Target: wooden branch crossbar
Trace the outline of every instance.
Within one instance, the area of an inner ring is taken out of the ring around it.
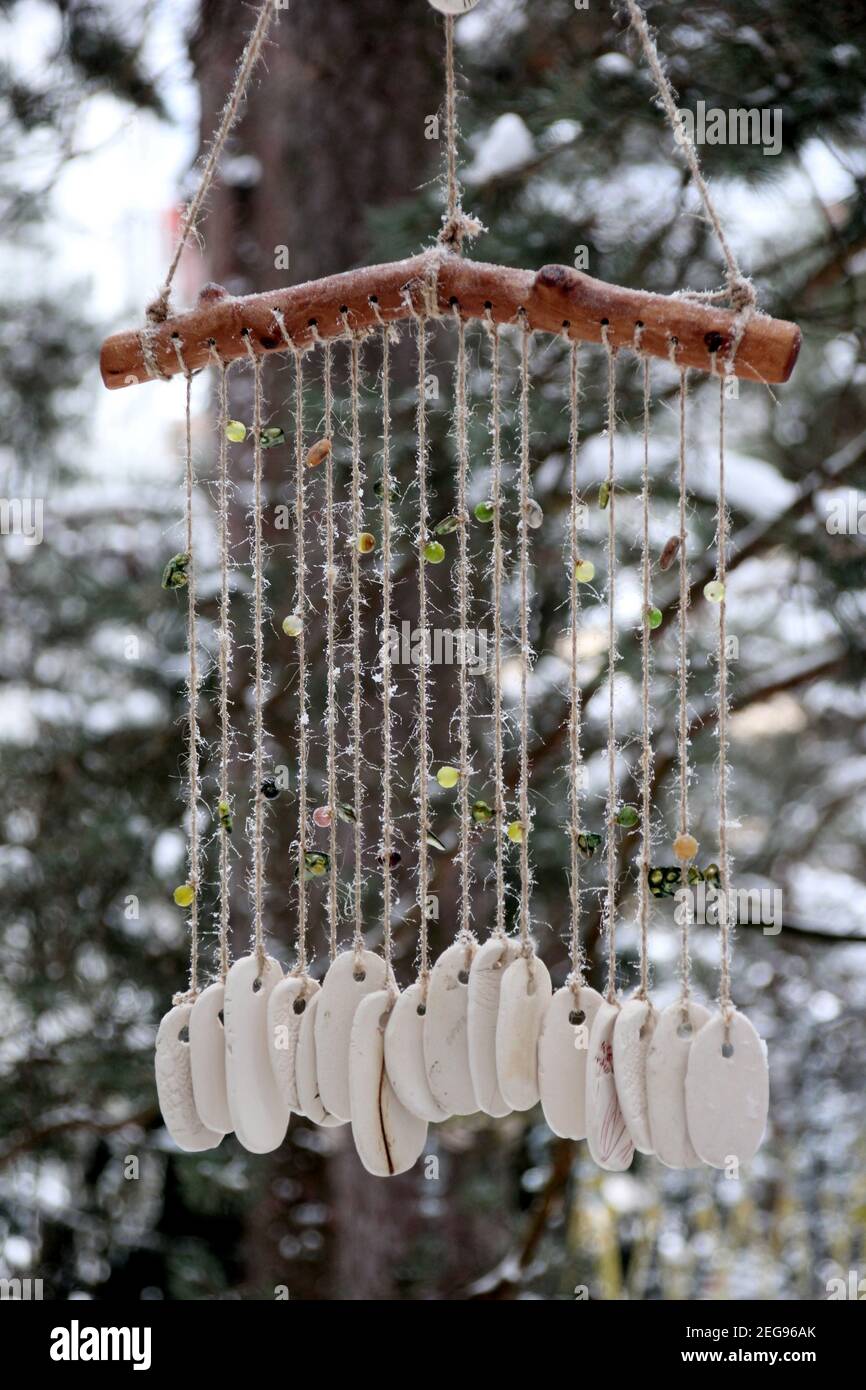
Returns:
[[[471,261],[450,253],[435,251],[399,262],[364,268],[281,290],[235,298],[219,286],[206,286],[195,309],[141,330],[118,333],[105,340],[100,358],[103,381],[112,390],[181,372],[179,353],[189,371],[208,366],[214,349],[225,362],[249,356],[247,342],[259,354],[311,348],[319,341],[374,329],[379,323],[405,320],[418,313],[451,317],[456,307],[464,320],[492,319],[499,324],[524,322],[533,330],[599,343],[606,325],[609,343],[618,348],[636,348],[655,357],[670,359],[673,343],[677,365],[710,371],[714,352],[720,372],[736,329],[736,312],[693,299],[659,295],[605,284],[569,267],[549,265],[535,273]],[[733,366],[734,375],[772,384],[789,380],[800,349],[801,333],[795,324],[754,313],[745,327]]]

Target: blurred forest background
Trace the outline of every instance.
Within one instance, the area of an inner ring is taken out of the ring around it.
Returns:
[[[43,543],[0,537],[0,923],[0,1274],[42,1277],[49,1298],[271,1298],[280,1284],[296,1299],[572,1298],[581,1284],[599,1299],[820,1299],[831,1276],[866,1270],[866,1138],[862,1124],[866,988],[866,573],[866,314],[866,14],[859,0],[733,0],[650,5],[682,106],[781,108],[784,146],[775,158],[755,146],[705,146],[702,153],[766,311],[801,323],[805,344],[792,385],[771,392],[749,385],[729,407],[734,551],[729,622],[736,637],[733,738],[736,884],[781,890],[785,919],[778,935],[744,923],[736,934],[734,991],[771,1049],[771,1123],[765,1147],[737,1182],[709,1172],[676,1174],[639,1155],[629,1174],[600,1174],[580,1146],[552,1139],[539,1114],[453,1121],[429,1134],[439,1177],[368,1178],[345,1130],[321,1131],[296,1118],[277,1154],[250,1158],[232,1138],[200,1157],[175,1153],[158,1119],[152,1069],[154,1028],[185,977],[187,940],[170,891],[185,875],[181,786],[185,606],[158,586],[164,560],[180,547],[180,435],[153,425],[154,483],[125,483],[125,459],[143,442],[117,424],[101,480],[89,460],[100,336],[136,321],[149,294],[92,312],[100,260],[85,256],[61,295],[32,268],[66,233],[53,208],[51,186],[27,175],[34,150],[51,150],[57,174],[78,158],[81,112],[108,97],[158,121],[171,119],[149,27],[174,8],[143,0],[0,0],[0,196],[3,264],[12,270],[0,308],[1,494],[46,499]],[[587,250],[591,275],[662,292],[716,287],[720,264],[624,21],[599,0],[485,0],[457,26],[467,206],[489,229],[471,249],[478,258],[534,268]],[[187,282],[214,279],[240,294],[412,253],[437,233],[441,211],[441,144],[425,138],[425,120],[441,106],[442,29],[425,0],[293,1],[280,20],[223,172]],[[537,938],[559,984],[566,971],[564,566],[567,424],[562,346],[538,342],[533,355],[533,485],[546,519],[534,536],[535,572],[532,747]],[[691,417],[692,687],[697,837],[714,858],[713,615],[700,595],[713,570],[715,390],[696,379]],[[636,575],[639,379],[633,359],[620,362],[623,587],[620,602],[625,793],[633,797],[640,604]],[[270,759],[294,767],[294,666],[278,622],[292,607],[291,537],[272,529],[273,508],[293,495],[289,455],[268,454]],[[235,0],[204,0],[175,12],[208,139],[252,14]],[[585,546],[598,571],[582,637],[589,823],[603,808],[603,520],[592,507]],[[673,576],[655,576],[666,618],[655,646],[656,832],[662,862],[672,834]],[[403,854],[396,947],[399,980],[410,982],[415,954],[412,669],[398,669]],[[396,358],[399,617],[413,618],[412,356],[405,340]],[[248,452],[235,460],[237,797],[248,783]],[[292,960],[293,779],[271,815],[271,949]],[[658,365],[654,456],[658,548],[674,527],[674,375]],[[436,520],[453,499],[449,414],[453,338],[443,329],[433,345],[439,398],[431,403]],[[455,931],[452,797],[434,787],[439,950]],[[589,500],[604,473],[602,359],[586,349],[583,466]],[[473,503],[487,496],[487,355],[473,336]],[[364,351],[364,431],[371,530],[380,434],[375,346]],[[676,943],[671,906],[654,905],[652,947],[657,1002],[673,997]],[[315,788],[322,771],[321,558],[312,527]],[[634,837],[622,836],[622,987],[635,983]],[[201,490],[203,642],[212,657],[217,581],[209,492]],[[377,742],[368,739],[368,943],[377,945]],[[435,762],[452,760],[453,671],[436,670]],[[195,392],[198,468],[214,478],[214,434],[205,385]],[[695,931],[696,985],[712,999],[718,948],[711,927]],[[478,837],[477,929],[490,923],[490,833]],[[290,428],[288,369],[268,371],[269,418]],[[481,591],[490,532],[473,526],[477,626],[491,630]],[[477,766],[488,769],[489,689],[475,681]],[[244,951],[249,925],[242,862],[235,863],[234,949]],[[16,47],[32,21],[48,36],[43,65],[19,64]],[[588,940],[595,946],[602,866],[592,865],[585,889]],[[433,578],[437,623],[452,627],[449,563]],[[323,891],[312,888],[316,971],[327,962]],[[340,350],[340,479],[346,497],[345,360]],[[249,420],[248,381],[236,373],[234,412]],[[169,397],[180,422],[181,387],[145,386],[145,397]],[[207,680],[203,736],[215,739],[212,672]],[[507,393],[506,464],[513,469],[513,392]],[[373,563],[364,587],[371,619],[380,597]],[[368,720],[375,727],[378,685],[368,680]],[[850,519],[841,533],[826,522],[840,504]],[[372,674],[377,650],[370,623],[364,655]],[[290,272],[274,268],[278,246],[290,249]]]

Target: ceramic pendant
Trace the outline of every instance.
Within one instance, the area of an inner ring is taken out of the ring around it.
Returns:
[[[302,1015],[296,1050],[295,1071],[299,1103],[299,1112],[321,1127],[337,1127],[345,1123],[329,1113],[323,1105],[319,1091],[315,1034],[316,1015],[321,998],[321,990],[317,990],[308,998],[306,1007]]]
[[[613,1062],[618,1100],[623,1117],[635,1148],[645,1154],[651,1154],[653,1150],[648,1111],[646,1076],[647,1056],[657,1021],[657,1014],[649,1000],[632,997],[621,1007],[615,1025],[613,1039]]]
[[[384,1048],[386,1068],[390,1082],[401,1104],[413,1115],[430,1122],[442,1122],[449,1114],[438,1105],[430,1090],[424,1060],[423,1035],[425,1014],[417,1012],[423,1001],[423,990],[420,982],[416,982],[398,996],[391,1011],[385,1032]]]
[[[352,1026],[349,1053],[349,1081],[353,1139],[363,1166],[374,1176],[390,1176],[405,1172],[413,1166],[423,1151],[427,1135],[427,1122],[410,1112],[401,1104],[388,1078],[385,1061],[385,1034],[393,995],[386,989],[366,996],[357,1007]]]
[[[686,1078],[689,1056],[694,1038],[710,1017],[709,1010],[697,1003],[688,1004],[688,1025],[691,1031],[685,1031],[682,1002],[678,1001],[665,1008],[659,1015],[647,1057],[647,1095],[651,1136],[655,1153],[662,1164],[677,1169],[701,1167],[701,1162],[689,1138],[686,1114]]]
[[[253,1153],[270,1152],[282,1143],[288,1126],[289,1111],[276,1086],[269,1058],[267,1010],[270,994],[282,978],[282,971],[276,959],[266,958],[264,969],[260,971],[257,956],[251,955],[236,961],[229,971],[226,982],[224,1008],[226,1047],[226,1071],[228,1102],[235,1132],[242,1146]]]
[[[349,1073],[349,1043],[355,1010],[364,997],[383,988],[386,981],[386,967],[383,959],[367,950],[357,952],[350,950],[339,954],[331,964],[323,982],[320,1002],[315,1015],[316,1065],[321,1102],[329,1113],[343,1121],[350,1120]]]
[[[475,953],[469,975],[467,1036],[470,1073],[478,1105],[488,1116],[503,1117],[511,1111],[499,1089],[496,1064],[496,1031],[502,980],[519,947],[513,940],[503,937],[492,937],[484,942]]]
[[[277,1088],[285,1105],[292,1111],[299,1112],[301,1108],[296,1081],[296,1056],[298,1039],[304,1012],[313,994],[318,993],[321,985],[307,976],[291,975],[280,981],[272,991],[268,1001],[268,1041],[270,1062]]]
[[[206,988],[193,1005],[189,1022],[189,1047],[193,1089],[196,1107],[199,1117],[208,1128],[217,1132],[230,1133],[233,1127],[228,1105],[226,1081],[224,1011],[224,986],[220,981]]]
[[[585,985],[577,991],[567,984],[553,994],[542,1021],[538,1047],[539,1085],[541,1103],[548,1127],[559,1137],[579,1140],[586,1138],[586,1084],[590,1034],[596,1014],[603,1001],[598,992]]]
[[[468,1013],[468,979],[476,944],[457,941],[446,949],[436,962],[430,974],[423,1038],[425,1065],[430,1090],[437,1104],[448,1114],[467,1115],[478,1111],[469,1065],[467,1033]]]
[[[587,1068],[587,1138],[590,1155],[599,1166],[610,1171],[623,1171],[632,1164],[634,1147],[620,1108],[614,1076],[613,1041],[615,1027],[620,1008],[618,1003],[604,1000],[597,1011],[590,1035]]]
[[[704,1162],[715,1168],[726,1168],[735,1160],[741,1164],[752,1158],[760,1146],[765,1131],[769,1100],[769,1078],[767,1057],[764,1044],[747,1018],[736,1010],[731,1016],[727,1032],[722,1014],[713,1016],[694,1038],[689,1055],[686,1077],[686,1110],[689,1135],[696,1152]]]
[[[190,1061],[189,1026],[192,1004],[175,1005],[161,1020],[156,1040],[155,1071],[159,1106],[166,1129],[177,1146],[186,1152],[199,1152],[217,1147],[222,1140],[222,1133],[211,1131],[200,1119],[195,1105]]]
[[[444,14],[454,16],[459,16],[473,9],[479,0],[429,0],[432,7]]]
[[[538,1042],[542,1021],[552,995],[552,987],[548,968],[534,953],[528,957],[519,954],[505,970],[501,987],[496,1033],[496,1057],[499,1088],[505,1102],[512,1110],[526,1111],[539,1101]]]

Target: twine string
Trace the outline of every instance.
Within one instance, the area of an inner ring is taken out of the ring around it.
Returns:
[[[391,627],[392,619],[392,533],[393,521],[391,503],[391,364],[390,360],[391,330],[385,325],[382,330],[382,406],[383,434],[381,511],[382,533],[382,625],[381,658],[383,738],[382,825],[383,884],[382,889],[383,917],[383,952],[387,965],[388,980],[391,981],[393,886],[391,860],[395,836],[392,814],[392,748],[393,744]]]
[[[428,906],[429,888],[429,854],[428,845],[430,753],[429,730],[429,644],[427,583],[425,549],[428,538],[429,513],[428,498],[428,476],[429,452],[426,389],[428,330],[426,316],[416,315],[417,364],[417,412],[416,419],[418,506],[419,513],[418,606],[421,641],[417,665],[418,695],[417,728],[418,762],[417,773],[418,833],[418,902],[420,913],[419,942],[419,977],[422,987],[422,998],[426,999],[426,992],[430,974]]]
[[[648,943],[650,900],[648,877],[650,869],[651,829],[652,733],[650,683],[651,678],[650,615],[652,599],[650,543],[650,504],[651,500],[649,462],[651,421],[651,383],[649,358],[642,354],[642,378],[643,400],[642,428],[643,444],[641,499],[642,505],[641,562],[642,607],[641,660],[641,705],[642,709],[640,766],[641,778],[641,846],[638,903],[640,942],[640,984],[637,997],[647,999],[649,986],[649,962]]]
[[[329,957],[332,962],[336,956],[339,911],[337,861],[337,820],[338,786],[336,731],[335,591],[337,576],[335,557],[336,523],[334,517],[334,473],[333,450],[330,446],[326,458],[326,509],[325,528],[326,562],[326,725],[327,750],[326,757],[327,794],[329,813],[329,879],[328,896]],[[329,339],[324,346],[323,374],[325,439],[332,445],[334,400],[333,391],[333,348]]]
[[[501,346],[498,327],[488,309],[485,322],[491,349],[491,495],[493,535],[492,579],[494,668],[493,672],[494,798],[496,914],[494,932],[499,937],[505,937],[505,811],[506,791],[504,761],[502,681],[502,610],[504,583],[504,563],[501,516],[502,459],[501,438]]]
[[[219,782],[219,801],[231,817],[229,774],[231,750],[231,724],[229,712],[229,687],[232,658],[232,632],[230,618],[230,561],[228,439],[228,364],[220,358],[213,344],[210,351],[218,366],[218,420],[219,442],[218,514],[220,564],[220,591],[218,647],[220,747]],[[220,900],[219,955],[220,977],[225,982],[229,967],[230,881],[231,869],[229,833],[221,823],[219,853]]]
[[[304,976],[307,971],[307,913],[306,860],[309,833],[307,816],[308,798],[307,786],[308,776],[309,741],[308,682],[306,643],[306,551],[305,544],[306,510],[304,431],[304,382],[302,353],[294,349],[295,400],[294,405],[296,494],[295,503],[296,577],[295,610],[301,619],[298,640],[298,937],[296,972]]]
[[[354,921],[353,948],[357,956],[363,949],[363,878],[362,713],[361,607],[360,555],[359,540],[362,530],[362,472],[360,418],[360,338],[352,333],[350,348],[351,438],[352,469],[351,484],[352,538],[351,588],[352,598],[352,737],[354,864],[353,887]]]
[[[447,206],[442,228],[438,237],[439,244],[455,251],[458,255],[462,254],[463,241],[477,237],[482,229],[480,221],[463,212],[458,172],[458,135],[456,73],[454,35],[454,15],[445,17],[445,67],[446,89],[445,101]]]
[[[608,701],[606,746],[608,773],[608,787],[606,811],[607,839],[607,887],[603,915],[603,928],[606,934],[608,953],[607,1001],[616,1002],[616,849],[614,828],[618,802],[615,684],[618,655],[615,620],[616,582],[616,505],[615,472],[616,350],[610,342],[607,325],[602,325],[602,338],[607,354],[606,428],[608,441],[608,461],[607,478],[608,500],[607,561],[608,567],[607,602],[608,630]]]
[[[520,470],[519,493],[521,515],[519,529],[518,561],[520,608],[520,688],[519,779],[518,796],[521,833],[520,842],[520,885],[519,928],[522,952],[527,957],[532,955],[531,922],[530,912],[532,883],[529,850],[530,818],[529,783],[529,680],[532,658],[529,615],[530,593],[529,568],[530,440],[530,415],[529,402],[530,384],[529,357],[532,332],[524,312],[522,319],[519,408],[520,422]]]
[[[457,589],[457,609],[460,649],[458,676],[459,711],[458,716],[459,760],[460,882],[460,936],[465,939],[471,936],[471,901],[472,867],[470,853],[471,820],[469,800],[471,768],[469,729],[470,708],[468,662],[469,611],[471,578],[469,565],[467,491],[469,462],[466,327],[455,304],[454,313],[457,330],[457,344],[454,411],[458,469],[457,476],[457,511],[460,522],[458,530]]]
[[[266,684],[264,662],[264,599],[265,587],[263,543],[263,453],[261,440],[263,409],[262,359],[257,357],[247,335],[245,342],[253,367],[254,399],[253,431],[254,439],[254,483],[252,552],[253,584],[254,674],[253,739],[253,810],[252,823],[253,837],[252,898],[255,953],[260,973],[264,971],[266,963],[263,926],[265,882],[265,842],[263,781],[264,761],[264,720],[263,716]]]
[[[187,566],[188,724],[188,875],[193,894],[190,910],[190,951],[189,996],[194,999],[198,992],[198,958],[200,867],[200,847],[198,817],[200,786],[198,706],[200,685],[197,640],[197,602],[193,512],[195,484],[195,470],[192,445],[191,399],[192,375],[185,363],[180,342],[175,338],[174,345],[180,368],[185,378],[185,519]]]
[[[725,379],[720,380],[719,403],[719,466],[717,532],[717,580],[723,587],[720,606],[718,644],[718,741],[719,747],[718,770],[718,832],[720,863],[720,881],[723,897],[723,909],[719,915],[720,941],[720,972],[719,1003],[727,1026],[734,1011],[731,989],[731,933],[733,914],[731,895],[731,864],[728,839],[727,804],[728,782],[728,721],[729,709],[726,598],[725,590],[730,523],[726,496]]]
[[[578,840],[581,833],[581,811],[583,767],[581,741],[582,729],[582,694],[579,677],[579,637],[581,617],[580,590],[577,574],[580,561],[579,540],[581,501],[579,488],[580,368],[579,345],[571,341],[569,353],[570,477],[569,550],[570,608],[569,739],[569,792],[571,861],[570,886],[571,927],[570,948],[571,973],[569,982],[577,996],[585,983],[586,959],[581,937],[581,859]]]

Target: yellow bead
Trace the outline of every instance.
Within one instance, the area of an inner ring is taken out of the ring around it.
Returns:
[[[516,821],[509,824],[507,828],[507,834],[509,839],[515,843],[522,843],[524,836],[524,830],[521,822]]]
[[[698,842],[695,837],[689,834],[680,834],[675,839],[673,843],[673,851],[676,858],[683,862],[689,861],[695,858],[698,852],[699,847]]]
[[[360,554],[369,554],[375,549],[376,541],[372,533],[368,532],[362,532],[358,537],[357,548]]]
[[[177,887],[174,891],[173,897],[176,905],[182,908],[187,908],[193,903],[195,894],[191,884],[187,883]]]
[[[595,575],[595,568],[592,562],[584,560],[577,563],[574,570],[575,579],[580,583],[587,583],[591,582]]]
[[[445,789],[453,789],[457,784],[459,780],[459,772],[457,768],[450,766],[443,766],[438,771],[436,775],[439,785]]]
[[[296,638],[300,636],[303,630],[303,622],[300,616],[296,614],[290,614],[283,620],[282,627],[283,632],[289,637]]]

